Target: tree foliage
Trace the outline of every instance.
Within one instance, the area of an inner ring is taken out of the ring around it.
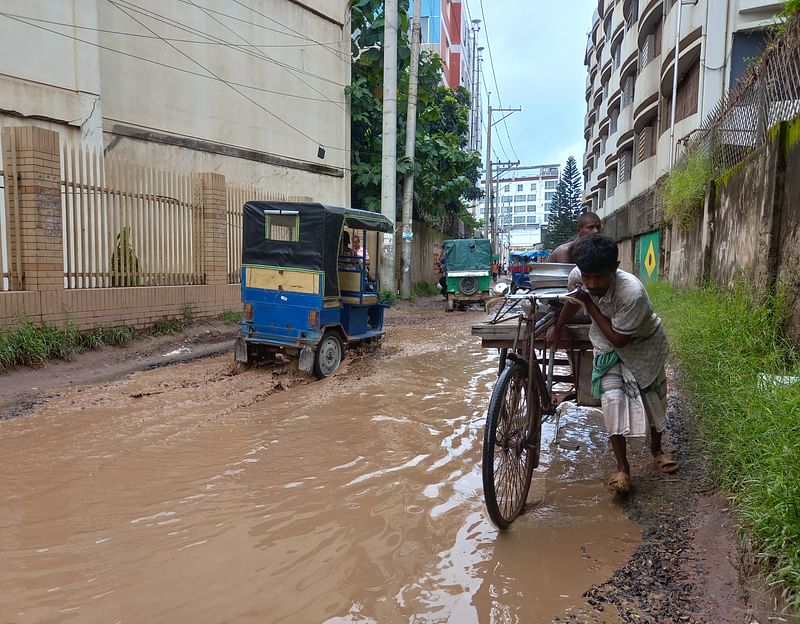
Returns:
[[[550,206],[550,213],[548,227],[543,236],[544,247],[551,250],[573,238],[577,228],[577,220],[582,210],[582,194],[583,190],[580,176],[575,158],[569,155],[562,173]]]
[[[463,88],[451,89],[441,85],[442,62],[438,56],[422,52],[419,67],[416,139],[414,173],[414,218],[433,223],[440,223],[453,215],[464,216],[466,209],[464,200],[478,199],[482,196],[478,185],[481,163],[480,154],[467,150],[469,123],[470,94]],[[346,91],[351,99],[352,131],[352,203],[356,207],[380,211],[381,178],[384,4],[382,0],[352,0],[353,58],[351,85]],[[402,188],[402,177],[413,165],[404,156],[410,50],[408,37],[409,29],[408,0],[400,0],[400,14],[398,32],[398,127],[397,142],[398,204]]]

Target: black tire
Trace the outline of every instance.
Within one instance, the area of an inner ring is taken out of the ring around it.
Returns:
[[[459,281],[459,291],[465,295],[469,296],[475,294],[478,290],[478,281],[476,278],[467,276],[468,277],[462,277]]]
[[[513,363],[502,371],[493,391],[489,407],[483,445],[482,474],[484,494],[487,510],[491,520],[501,530],[506,529],[523,510],[527,497],[534,467],[538,464],[538,449],[532,448],[525,437],[539,439],[541,434],[527,435],[528,404],[527,389],[527,372],[524,366],[518,363]],[[538,394],[534,385],[535,402],[534,406],[535,412],[540,414]]]
[[[508,348],[500,348],[499,358],[498,373],[498,378],[502,373],[506,366],[507,362]]]
[[[315,376],[320,379],[328,377],[334,373],[338,368],[343,358],[343,348],[341,340],[335,332],[327,332],[323,337],[315,351],[313,371]]]

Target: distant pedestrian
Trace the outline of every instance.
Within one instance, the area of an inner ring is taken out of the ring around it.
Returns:
[[[498,277],[499,269],[499,264],[497,260],[493,260],[492,263],[491,267],[492,277],[493,281],[496,281]]]

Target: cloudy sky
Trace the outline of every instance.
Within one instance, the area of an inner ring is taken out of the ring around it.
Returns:
[[[479,41],[487,48],[487,31],[497,82],[495,88],[488,48],[484,52],[483,68],[487,85],[492,92],[492,106],[499,107],[497,89],[504,108],[522,107],[522,112],[513,113],[506,121],[510,140],[502,123],[494,126],[492,142],[496,160],[520,160],[523,165],[555,163],[563,164],[569,155],[573,155],[581,168],[584,147],[583,124],[586,108],[584,97],[586,71],[583,62],[587,38],[597,0],[465,0],[470,18],[485,19]]]

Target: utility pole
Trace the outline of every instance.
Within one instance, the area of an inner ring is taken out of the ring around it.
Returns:
[[[413,240],[413,201],[417,106],[418,70],[421,39],[420,15],[421,11],[421,0],[414,0],[408,94],[405,156],[411,163],[411,170],[405,174],[403,185],[402,207],[401,280],[401,293],[405,298],[411,295],[411,271]]]
[[[477,73],[476,86],[475,109],[475,118],[476,122],[475,137],[475,151],[481,152],[482,146],[482,134],[481,130],[482,110],[482,104],[480,90],[481,78],[482,54],[485,47],[481,46],[476,49],[478,54],[477,61]]]
[[[493,109],[491,103],[488,103],[488,110],[487,137],[486,166],[486,176],[485,191],[486,193],[484,207],[484,231],[483,233],[485,238],[489,238],[489,218],[491,210],[491,200],[493,191],[491,139],[492,137],[492,119]]]
[[[500,177],[505,173],[519,166],[520,161],[499,162],[491,162],[493,170],[497,166],[496,185],[496,193],[493,193],[493,199],[499,198],[500,194]],[[498,219],[497,214],[498,213],[496,200],[491,202],[490,220],[492,253],[498,253],[497,224]],[[494,186],[494,180],[491,185]]]
[[[471,73],[472,81],[472,86],[471,90],[473,102],[472,109],[471,120],[470,149],[477,151],[479,149],[477,138],[480,132],[480,119],[478,110],[479,96],[479,83],[478,62],[476,56],[477,40],[480,29],[481,20],[476,18],[471,21],[472,25],[472,52],[471,57],[472,69]]]
[[[382,160],[381,183],[381,213],[393,223],[396,223],[396,160],[397,108],[397,74],[398,56],[397,37],[398,15],[398,0],[385,0],[384,11],[384,47],[383,88]],[[393,234],[383,234],[380,252],[381,260],[378,273],[382,289],[390,290],[394,294],[397,290],[395,268],[395,243]]]
[[[491,235],[493,253],[496,247],[496,228],[490,218],[490,216],[493,220],[492,206],[493,184],[491,152],[491,144],[492,128],[494,124],[502,121],[513,113],[522,111],[521,107],[515,108],[493,108],[489,103],[488,108],[487,139],[487,153],[486,160],[487,164],[486,181],[486,187],[487,191],[484,208],[484,221],[486,225],[485,235],[488,239]],[[508,113],[495,122],[492,121],[493,112],[504,112]]]

